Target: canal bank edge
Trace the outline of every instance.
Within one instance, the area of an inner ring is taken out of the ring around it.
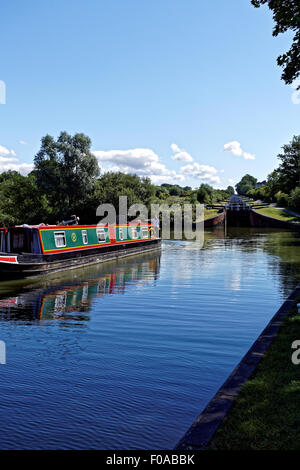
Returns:
[[[300,223],[298,222],[291,222],[278,219],[262,214],[253,209],[251,209],[250,214],[250,224],[252,227],[267,228],[285,228],[295,230],[300,230]]]
[[[233,404],[239,394],[242,387],[250,378],[263,358],[265,354],[278,332],[282,324],[284,319],[291,311],[294,306],[296,300],[300,295],[300,283],[281,306],[265,328],[224,383],[178,443],[174,450],[204,450],[207,446],[224,420]]]
[[[223,224],[225,220],[226,215],[226,211],[224,211],[214,216],[204,220],[204,228],[208,228],[217,226]]]
[[[278,219],[260,213],[253,209],[251,209],[248,214],[249,218],[249,226],[255,228],[280,228],[292,230],[300,230],[300,222],[291,222]],[[212,228],[224,224],[228,213],[224,211],[210,218],[204,220],[204,228]],[[197,223],[192,225],[194,229],[194,225],[197,225]]]

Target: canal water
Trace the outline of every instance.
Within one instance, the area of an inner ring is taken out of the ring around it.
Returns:
[[[300,239],[298,234],[279,230],[229,229],[226,236],[222,228],[206,232],[204,248],[190,241],[164,241],[161,253],[150,253],[120,261],[62,273],[38,279],[0,283],[0,339],[6,343],[6,364],[0,365],[0,449],[172,449],[237,363],[297,283],[300,275]]]

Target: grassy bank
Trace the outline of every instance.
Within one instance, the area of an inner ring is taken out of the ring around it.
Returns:
[[[292,312],[285,318],[284,322],[275,339],[252,377],[242,388],[241,392],[226,419],[218,430],[209,447],[210,449],[255,450],[300,450],[300,365],[294,365],[291,360],[292,351],[291,346],[294,340],[300,339],[300,315],[296,312],[296,305]]]
[[[273,207],[268,207],[260,209],[256,209],[256,211],[264,215],[271,217],[288,222],[300,222],[300,218],[292,215],[287,212],[286,211],[281,209],[277,209]]]
[[[219,213],[219,210],[217,209],[206,209],[205,207],[204,212],[204,220],[211,218],[215,216]]]
[[[210,218],[214,217],[219,214],[219,210],[217,209],[208,209],[204,208],[204,220],[206,220]],[[203,221],[202,217],[201,219],[196,219],[196,222],[200,222],[201,220]]]

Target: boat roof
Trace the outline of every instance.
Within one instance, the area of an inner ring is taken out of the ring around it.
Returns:
[[[152,225],[148,221],[144,222],[140,221],[133,223],[129,222],[126,224],[94,224],[88,225],[90,224],[82,225],[54,225],[48,224],[50,225],[44,224],[32,225],[26,224],[18,225],[7,227],[0,227],[0,230],[15,229],[50,229],[71,229],[69,228],[78,229],[103,227],[114,226],[126,226],[135,225],[133,226],[142,225]]]

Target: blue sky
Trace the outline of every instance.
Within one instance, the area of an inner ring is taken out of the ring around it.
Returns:
[[[281,70],[276,64],[276,57],[290,47],[291,35],[272,38],[273,19],[268,7],[255,9],[248,0],[111,0],[54,0],[50,2],[14,0],[2,3],[0,9],[0,35],[1,43],[0,80],[6,84],[6,104],[0,104],[0,172],[10,167],[26,174],[31,168],[33,158],[39,148],[41,137],[48,133],[56,137],[63,129],[70,133],[83,132],[91,137],[95,153],[103,170],[114,169],[150,176],[154,183],[171,182],[197,187],[204,181],[221,188],[235,183],[247,172],[262,180],[274,169],[281,146],[291,140],[292,136],[299,133],[300,105],[292,101],[293,88],[280,81]]]

